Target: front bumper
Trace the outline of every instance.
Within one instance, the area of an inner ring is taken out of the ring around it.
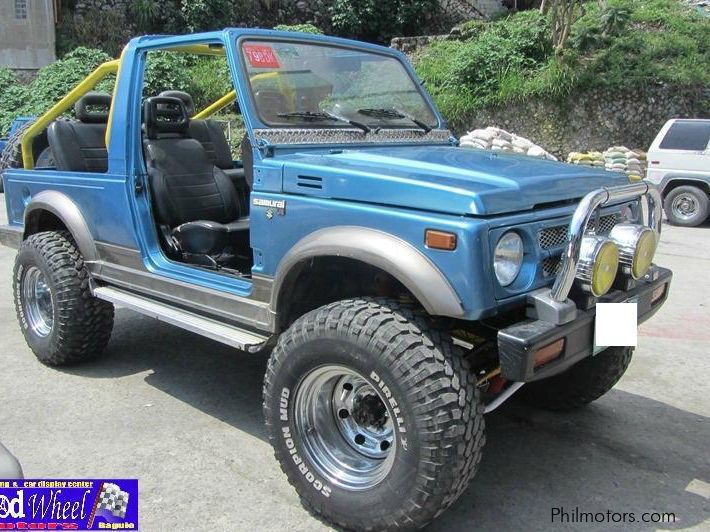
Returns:
[[[23,228],[18,226],[2,225],[0,228],[0,244],[12,248],[19,249],[23,239]]]
[[[591,355],[594,349],[594,328],[596,308],[592,306],[588,311],[578,310],[577,316],[573,321],[560,325],[541,320],[531,319],[525,320],[498,332],[498,347],[502,376],[509,381],[528,382],[550,377],[564,371],[581,360]],[[619,290],[612,291],[598,300],[602,303],[614,303],[623,302],[631,299],[637,302],[638,324],[642,323],[655,314],[667,298],[672,275],[670,270],[654,266],[645,279],[638,282],[634,288],[627,291]],[[537,350],[562,338],[566,339],[564,349],[560,356],[541,366],[535,367],[534,357]],[[652,293],[663,286],[663,293],[657,300],[652,302]]]

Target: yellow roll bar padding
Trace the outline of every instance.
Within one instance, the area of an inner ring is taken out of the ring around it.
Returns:
[[[232,91],[223,96],[198,113],[193,116],[194,119],[203,119],[208,117],[220,111],[227,106],[236,100],[236,91],[232,90]]]
[[[224,46],[211,46],[207,44],[196,44],[192,45],[187,45],[160,49],[160,51],[168,52],[189,53],[203,55],[222,56],[226,55]]]
[[[105,136],[105,145],[108,150],[111,134],[112,126],[112,122],[114,114],[114,102],[115,102],[119,84],[119,77],[123,60],[127,49],[127,45],[123,49],[119,58],[119,65],[117,71],[117,77],[114,85],[114,89],[112,95],[111,106],[109,110],[109,114],[107,122],[107,126]]]
[[[261,81],[270,80],[276,81],[282,93],[289,99],[292,106],[295,98],[295,93],[292,87],[289,86],[280,72],[268,72],[254,75],[249,79],[252,83]],[[222,110],[236,100],[236,91],[232,90],[193,116],[192,119],[204,119]]]
[[[93,88],[108,75],[117,73],[119,68],[120,60],[113,60],[102,64],[98,67],[64,97],[45,113],[38,118],[26,131],[21,141],[22,154],[23,158],[23,166],[26,170],[34,168],[34,159],[32,151],[32,141],[39,134],[54,120],[73,105],[79,99]]]

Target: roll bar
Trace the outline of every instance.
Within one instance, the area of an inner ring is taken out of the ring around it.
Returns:
[[[641,182],[615,187],[598,189],[587,194],[580,202],[573,216],[568,231],[567,246],[562,256],[562,262],[560,270],[551,291],[551,296],[553,300],[560,303],[566,301],[567,297],[575,279],[582,241],[588,223],[591,217],[598,208],[614,201],[622,201],[640,198],[640,208],[642,223],[654,230],[660,237],[662,213],[662,202],[660,194],[654,185],[641,180]]]

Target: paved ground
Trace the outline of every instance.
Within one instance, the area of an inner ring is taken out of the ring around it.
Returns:
[[[116,327],[104,359],[69,370],[52,370],[39,364],[28,349],[16,324],[10,287],[14,251],[0,247],[0,391],[0,440],[19,457],[28,477],[136,477],[140,479],[140,513],[144,530],[313,530],[326,528],[304,511],[276,465],[262,427],[261,382],[266,359],[241,354],[216,343],[121,309],[117,311]],[[628,529],[629,525],[550,525],[553,506],[568,510],[634,512],[639,521],[643,512],[674,512],[678,521],[670,525],[636,524],[638,529],[710,529],[710,469],[710,226],[684,230],[666,226],[657,262],[674,269],[675,279],[669,302],[640,333],[640,345],[628,372],[616,389],[595,404],[574,414],[552,415],[510,403],[487,418],[488,441],[481,470],[470,489],[430,530],[469,530]]]

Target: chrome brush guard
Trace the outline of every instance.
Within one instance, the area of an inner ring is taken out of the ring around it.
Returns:
[[[561,325],[573,320],[576,316],[576,304],[567,298],[574,282],[580,255],[581,242],[590,219],[597,209],[613,202],[621,202],[639,199],[640,215],[640,222],[654,230],[658,236],[661,230],[662,210],[662,199],[654,185],[643,181],[638,183],[594,190],[586,195],[580,202],[570,222],[567,237],[567,245],[563,254],[560,270],[551,289],[544,288],[528,294],[528,316]]]

